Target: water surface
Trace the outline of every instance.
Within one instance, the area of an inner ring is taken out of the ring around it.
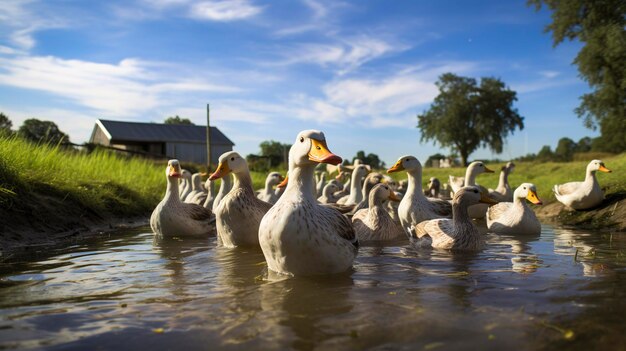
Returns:
[[[330,349],[423,350],[485,349],[626,349],[626,233],[605,234],[571,230],[543,225],[541,236],[527,237],[486,235],[488,244],[481,252],[463,254],[412,248],[407,242],[361,247],[352,272],[332,276],[288,279],[268,273],[261,250],[219,248],[215,239],[154,241],[146,227],[10,260],[0,265],[0,349],[95,350],[231,349],[236,350],[269,349],[326,350]]]

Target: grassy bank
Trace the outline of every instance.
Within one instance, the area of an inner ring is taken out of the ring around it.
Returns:
[[[126,158],[107,151],[97,150],[89,154],[52,145],[37,145],[15,137],[0,136],[0,229],[3,234],[3,246],[7,241],[24,243],[41,241],[36,236],[47,236],[53,239],[54,233],[84,228],[86,223],[93,224],[112,218],[127,218],[149,214],[161,197],[164,189],[163,166],[147,160]]]

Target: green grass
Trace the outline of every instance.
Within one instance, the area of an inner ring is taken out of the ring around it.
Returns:
[[[52,145],[31,143],[13,136],[0,136],[0,206],[7,208],[34,193],[61,198],[97,212],[109,212],[115,214],[138,215],[150,210],[156,205],[162,196],[165,188],[164,169],[165,162],[158,164],[153,161],[120,156],[109,151],[97,150],[89,154]]]
[[[590,158],[579,161],[566,162],[562,163],[558,162],[515,162],[516,166],[513,172],[509,177],[509,183],[513,189],[526,181],[536,185],[539,197],[548,203],[556,200],[552,191],[553,185],[573,181],[584,181],[586,165],[597,155],[590,155]],[[612,173],[597,172],[597,178],[606,194],[626,191],[626,152],[618,155],[603,155],[602,159],[607,167],[613,171]],[[430,177],[436,177],[443,183],[448,182],[448,175],[465,176],[465,168],[450,168],[446,169],[434,168],[424,168],[422,183],[425,187]],[[488,188],[495,188],[498,184],[500,169],[505,163],[486,164],[495,173],[487,174],[482,174],[477,177],[477,183]],[[406,175],[402,172],[391,174],[397,180],[406,179]]]

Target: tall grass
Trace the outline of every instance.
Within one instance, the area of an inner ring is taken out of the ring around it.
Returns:
[[[152,161],[135,158],[128,158],[103,150],[97,150],[89,154],[54,145],[42,144],[35,144],[14,136],[0,136],[0,197],[5,204],[8,200],[19,201],[19,196],[25,196],[33,192],[66,198],[95,211],[109,211],[113,213],[139,214],[155,206],[165,190],[164,167]]]

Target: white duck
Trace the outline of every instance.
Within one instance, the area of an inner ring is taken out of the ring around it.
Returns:
[[[350,181],[350,189],[349,194],[339,199],[337,203],[341,204],[350,205],[355,205],[361,201],[362,201],[364,197],[362,191],[363,179],[369,172],[369,167],[366,165],[358,163],[353,169]]]
[[[540,223],[532,209],[527,205],[526,200],[538,205],[542,204],[538,197],[535,185],[531,183],[522,183],[515,191],[513,197],[513,202],[502,202],[490,207],[487,211],[486,218],[487,226],[489,230],[499,234],[519,234],[538,235],[541,231],[541,227]]]
[[[182,202],[184,200],[191,190],[192,189],[191,178],[192,176],[190,172],[184,169],[181,170],[182,189],[179,188],[180,192],[179,196]]]
[[[584,182],[570,182],[563,184],[554,186],[553,190],[558,201],[571,208],[577,210],[583,210],[592,208],[600,204],[604,199],[604,195],[596,178],[596,171],[610,173],[612,171],[605,167],[604,163],[600,160],[593,160],[587,165],[586,172],[586,176]]]
[[[424,192],[427,197],[435,198],[439,198],[439,194],[441,186],[441,184],[439,180],[435,177],[431,177],[429,180],[428,187],[426,191]]]
[[[191,178],[191,186],[192,184],[191,190],[187,195],[184,200],[184,202],[190,203],[194,203],[192,201],[196,196],[204,193],[202,186],[202,177],[200,173],[194,173]]]
[[[212,211],[215,212],[219,204],[223,198],[231,190],[232,186],[232,174],[227,175],[229,176],[225,176],[221,178],[221,181],[218,193],[215,198],[212,207]]]
[[[369,201],[369,195],[374,186],[380,183],[384,179],[383,175],[377,172],[373,172],[368,174],[363,182],[363,185],[361,191],[363,195],[363,200],[356,204],[350,213],[353,214],[360,210],[368,207]]]
[[[208,190],[208,191],[207,195],[203,203],[203,207],[211,209],[215,200],[216,196],[215,191],[215,183],[212,179],[207,179],[206,183],[205,181],[205,186]]]
[[[400,200],[390,188],[387,184],[377,184],[370,192],[368,198],[369,206],[356,212],[352,218],[352,220],[356,235],[359,241],[384,241],[400,239],[405,237],[402,229],[391,217],[387,211],[387,200],[396,201]]]
[[[400,203],[398,209],[398,214],[402,227],[406,232],[409,237],[414,236],[415,227],[421,222],[431,219],[449,217],[452,215],[452,206],[448,201],[425,197],[422,188],[422,165],[416,157],[412,156],[402,156],[391,168],[386,171],[389,173],[398,172],[403,170],[407,170],[408,184],[407,190]]]
[[[270,172],[266,178],[265,187],[261,190],[257,196],[257,198],[268,203],[273,204],[278,200],[279,196],[275,191],[274,187],[282,182],[284,178],[280,173],[276,172]]]
[[[258,234],[259,224],[263,216],[272,205],[256,198],[247,164],[245,160],[237,152],[231,151],[221,155],[217,169],[209,178],[213,180],[227,176],[232,172],[234,176],[234,183],[232,188],[222,199],[215,211],[217,231],[218,237],[224,247],[249,246],[255,246],[259,244]]]
[[[316,184],[316,196],[318,197],[322,195],[322,193],[323,189],[326,184],[326,172],[321,172],[318,182]]]
[[[307,130],[299,133],[289,153],[289,181],[284,194],[262,219],[259,231],[260,244],[270,270],[280,273],[294,275],[307,275],[336,273],[348,270],[352,265],[358,249],[358,242],[350,221],[335,209],[318,204],[313,194],[315,166],[319,163],[340,164],[341,158],[328,151],[324,134],[319,131]]]
[[[499,201],[508,202],[513,201],[513,191],[510,186],[508,182],[508,176],[513,170],[515,166],[514,162],[509,162],[501,168],[500,176],[498,186],[494,189],[488,189],[489,196]]]
[[[184,203],[180,200],[179,193],[178,180],[181,176],[181,170],[179,161],[174,159],[169,161],[166,169],[167,187],[165,195],[163,199],[157,206],[152,213],[150,220],[151,227],[155,234],[162,237],[185,236],[208,236],[212,228],[210,224],[211,211],[199,205],[195,204]]]
[[[452,193],[454,193],[464,186],[476,186],[476,178],[479,174],[486,173],[494,173],[491,169],[487,168],[483,162],[479,161],[474,161],[467,167],[465,177],[457,177],[450,175],[449,178],[449,182],[451,189]]]
[[[416,227],[417,243],[420,247],[428,245],[440,249],[465,250],[478,250],[484,245],[484,241],[478,229],[474,224],[467,211],[469,206],[481,202],[489,204],[495,204],[495,200],[488,198],[477,186],[468,186],[460,189],[455,193],[452,203],[452,219],[436,219],[422,222]]]
[[[339,190],[339,188],[336,183],[332,182],[329,182],[324,188],[322,194],[322,196],[318,197],[318,201],[323,204],[336,203],[338,199],[333,194]]]

